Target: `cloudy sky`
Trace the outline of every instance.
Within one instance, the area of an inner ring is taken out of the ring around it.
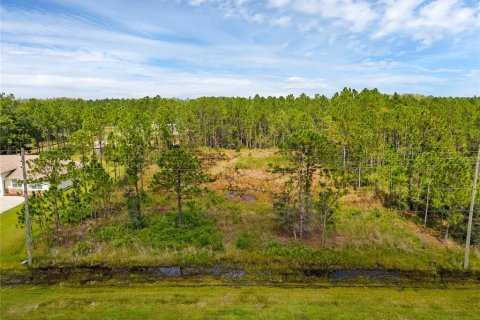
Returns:
[[[34,97],[78,97],[87,98],[160,96],[167,97],[228,96],[281,95],[306,93],[310,95],[317,93],[329,96],[345,87],[357,88],[377,88],[383,92],[416,93],[443,96],[480,96],[480,2],[463,0],[370,0],[183,0],[156,1],[88,0],[40,1],[2,0],[0,5],[1,25],[1,91],[23,98]]]

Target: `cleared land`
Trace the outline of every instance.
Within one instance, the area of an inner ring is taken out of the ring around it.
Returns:
[[[55,238],[43,237],[37,234],[35,241],[34,261],[36,265],[48,266],[69,265],[103,265],[116,267],[129,266],[170,265],[195,266],[224,264],[266,269],[312,268],[375,268],[379,266],[389,269],[418,270],[462,269],[463,249],[460,244],[450,240],[444,240],[432,230],[425,232],[409,217],[387,208],[368,190],[354,191],[342,198],[328,225],[326,246],[320,246],[319,216],[313,215],[312,229],[301,246],[295,243],[292,235],[278,230],[275,224],[272,203],[272,194],[282,189],[285,177],[271,172],[270,168],[275,165],[284,165],[288,160],[277,153],[276,149],[242,151],[201,149],[205,159],[217,159],[205,164],[212,179],[204,185],[212,192],[197,198],[192,210],[200,213],[200,221],[196,215],[191,216],[193,227],[186,225],[184,229],[178,230],[170,226],[176,218],[174,198],[148,189],[153,175],[159,169],[154,165],[150,166],[144,178],[149,198],[143,209],[149,221],[148,227],[138,231],[126,229],[128,218],[126,212],[120,210],[108,216],[73,225],[64,225],[61,234]],[[16,207],[0,215],[0,268],[18,268],[20,261],[25,259],[25,236],[23,228],[17,228]],[[480,253],[474,247],[471,258],[471,269],[478,270],[480,266]],[[118,198],[123,193],[121,185],[114,195]]]

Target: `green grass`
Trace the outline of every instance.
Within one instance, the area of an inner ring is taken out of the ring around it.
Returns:
[[[280,154],[255,156],[250,154],[248,155],[242,155],[239,159],[235,166],[238,169],[249,169],[264,170],[269,169],[270,166],[276,166],[285,167],[291,164],[288,158]]]
[[[184,211],[182,225],[177,227],[178,212],[172,212],[162,215],[151,216],[147,226],[139,230],[129,230],[125,225],[105,227],[96,232],[96,239],[100,241],[105,241],[112,242],[118,246],[126,244],[131,244],[137,241],[143,245],[148,247],[181,249],[189,246],[193,246],[199,248],[208,247],[217,250],[223,249],[222,240],[222,235],[212,223],[208,221],[199,211]]]
[[[22,204],[1,214],[0,215],[0,268],[11,267],[19,267],[21,261],[26,259],[26,253],[25,228],[16,228],[17,222],[17,212],[24,206]]]
[[[480,292],[479,288],[457,289],[440,289],[401,290],[390,288],[294,288],[248,287],[237,288],[221,287],[186,287],[158,285],[147,285],[140,287],[80,287],[52,286],[4,287],[0,289],[1,297],[1,319],[181,319],[392,319],[480,319]]]

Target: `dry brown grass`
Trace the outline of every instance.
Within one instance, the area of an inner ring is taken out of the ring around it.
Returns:
[[[274,155],[277,151],[274,149],[269,149],[265,150],[244,150],[237,152],[230,150],[226,150],[226,160],[218,161],[208,170],[214,181],[206,184],[209,189],[214,190],[228,197],[240,199],[245,198],[254,197],[256,201],[266,202],[270,201],[273,193],[280,192],[284,182],[287,178],[271,172],[267,169],[240,169],[235,166],[241,158],[250,157],[260,158]]]
[[[375,209],[384,209],[380,199],[376,198],[373,192],[356,192],[350,189],[350,192],[342,197],[339,201],[342,206],[342,208],[347,209],[351,209],[351,208],[368,210]]]

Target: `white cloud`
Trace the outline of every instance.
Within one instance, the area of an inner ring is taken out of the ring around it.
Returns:
[[[420,42],[425,46],[451,35],[474,32],[480,32],[480,4],[476,6],[469,4],[464,0],[303,0],[269,0],[264,4],[247,0],[188,0],[196,6],[207,1],[222,9],[227,17],[242,17],[250,21],[259,22],[270,21],[271,25],[282,27],[296,25],[301,32],[316,31],[321,29],[311,23],[310,16],[319,21],[322,26],[334,30],[347,31],[351,33],[365,33],[376,39],[388,36],[406,36]],[[285,15],[291,17],[286,20]]]
[[[324,18],[331,19],[345,26],[353,32],[359,32],[365,30],[369,24],[376,20],[377,14],[370,5],[369,2],[360,0],[295,0],[290,3],[290,7],[294,10],[301,13],[311,15],[319,15]]]
[[[266,19],[265,15],[264,15],[260,13],[256,13],[249,17],[249,20],[255,22],[259,22],[259,23],[264,21]]]
[[[374,38],[380,38],[385,36],[398,34],[403,35],[407,35],[415,39],[420,41],[425,45],[429,45],[447,36],[467,32],[472,32],[480,27],[480,23],[479,16],[480,12],[479,8],[467,7],[463,1],[455,0],[437,0],[427,3],[421,0],[411,0],[399,1],[389,0],[386,4],[384,18],[380,21],[378,31],[372,34]]]
[[[199,6],[203,4],[203,2],[204,4],[206,0],[190,0],[188,1],[190,5],[195,6]]]
[[[252,0],[235,0],[235,2],[237,6],[241,6],[251,1]]]
[[[275,18],[274,17],[271,21],[271,24],[277,26],[285,27],[290,25],[291,23],[292,18],[289,16],[283,16]]]
[[[271,7],[283,7],[287,5],[292,1],[290,0],[268,0],[268,5]]]

